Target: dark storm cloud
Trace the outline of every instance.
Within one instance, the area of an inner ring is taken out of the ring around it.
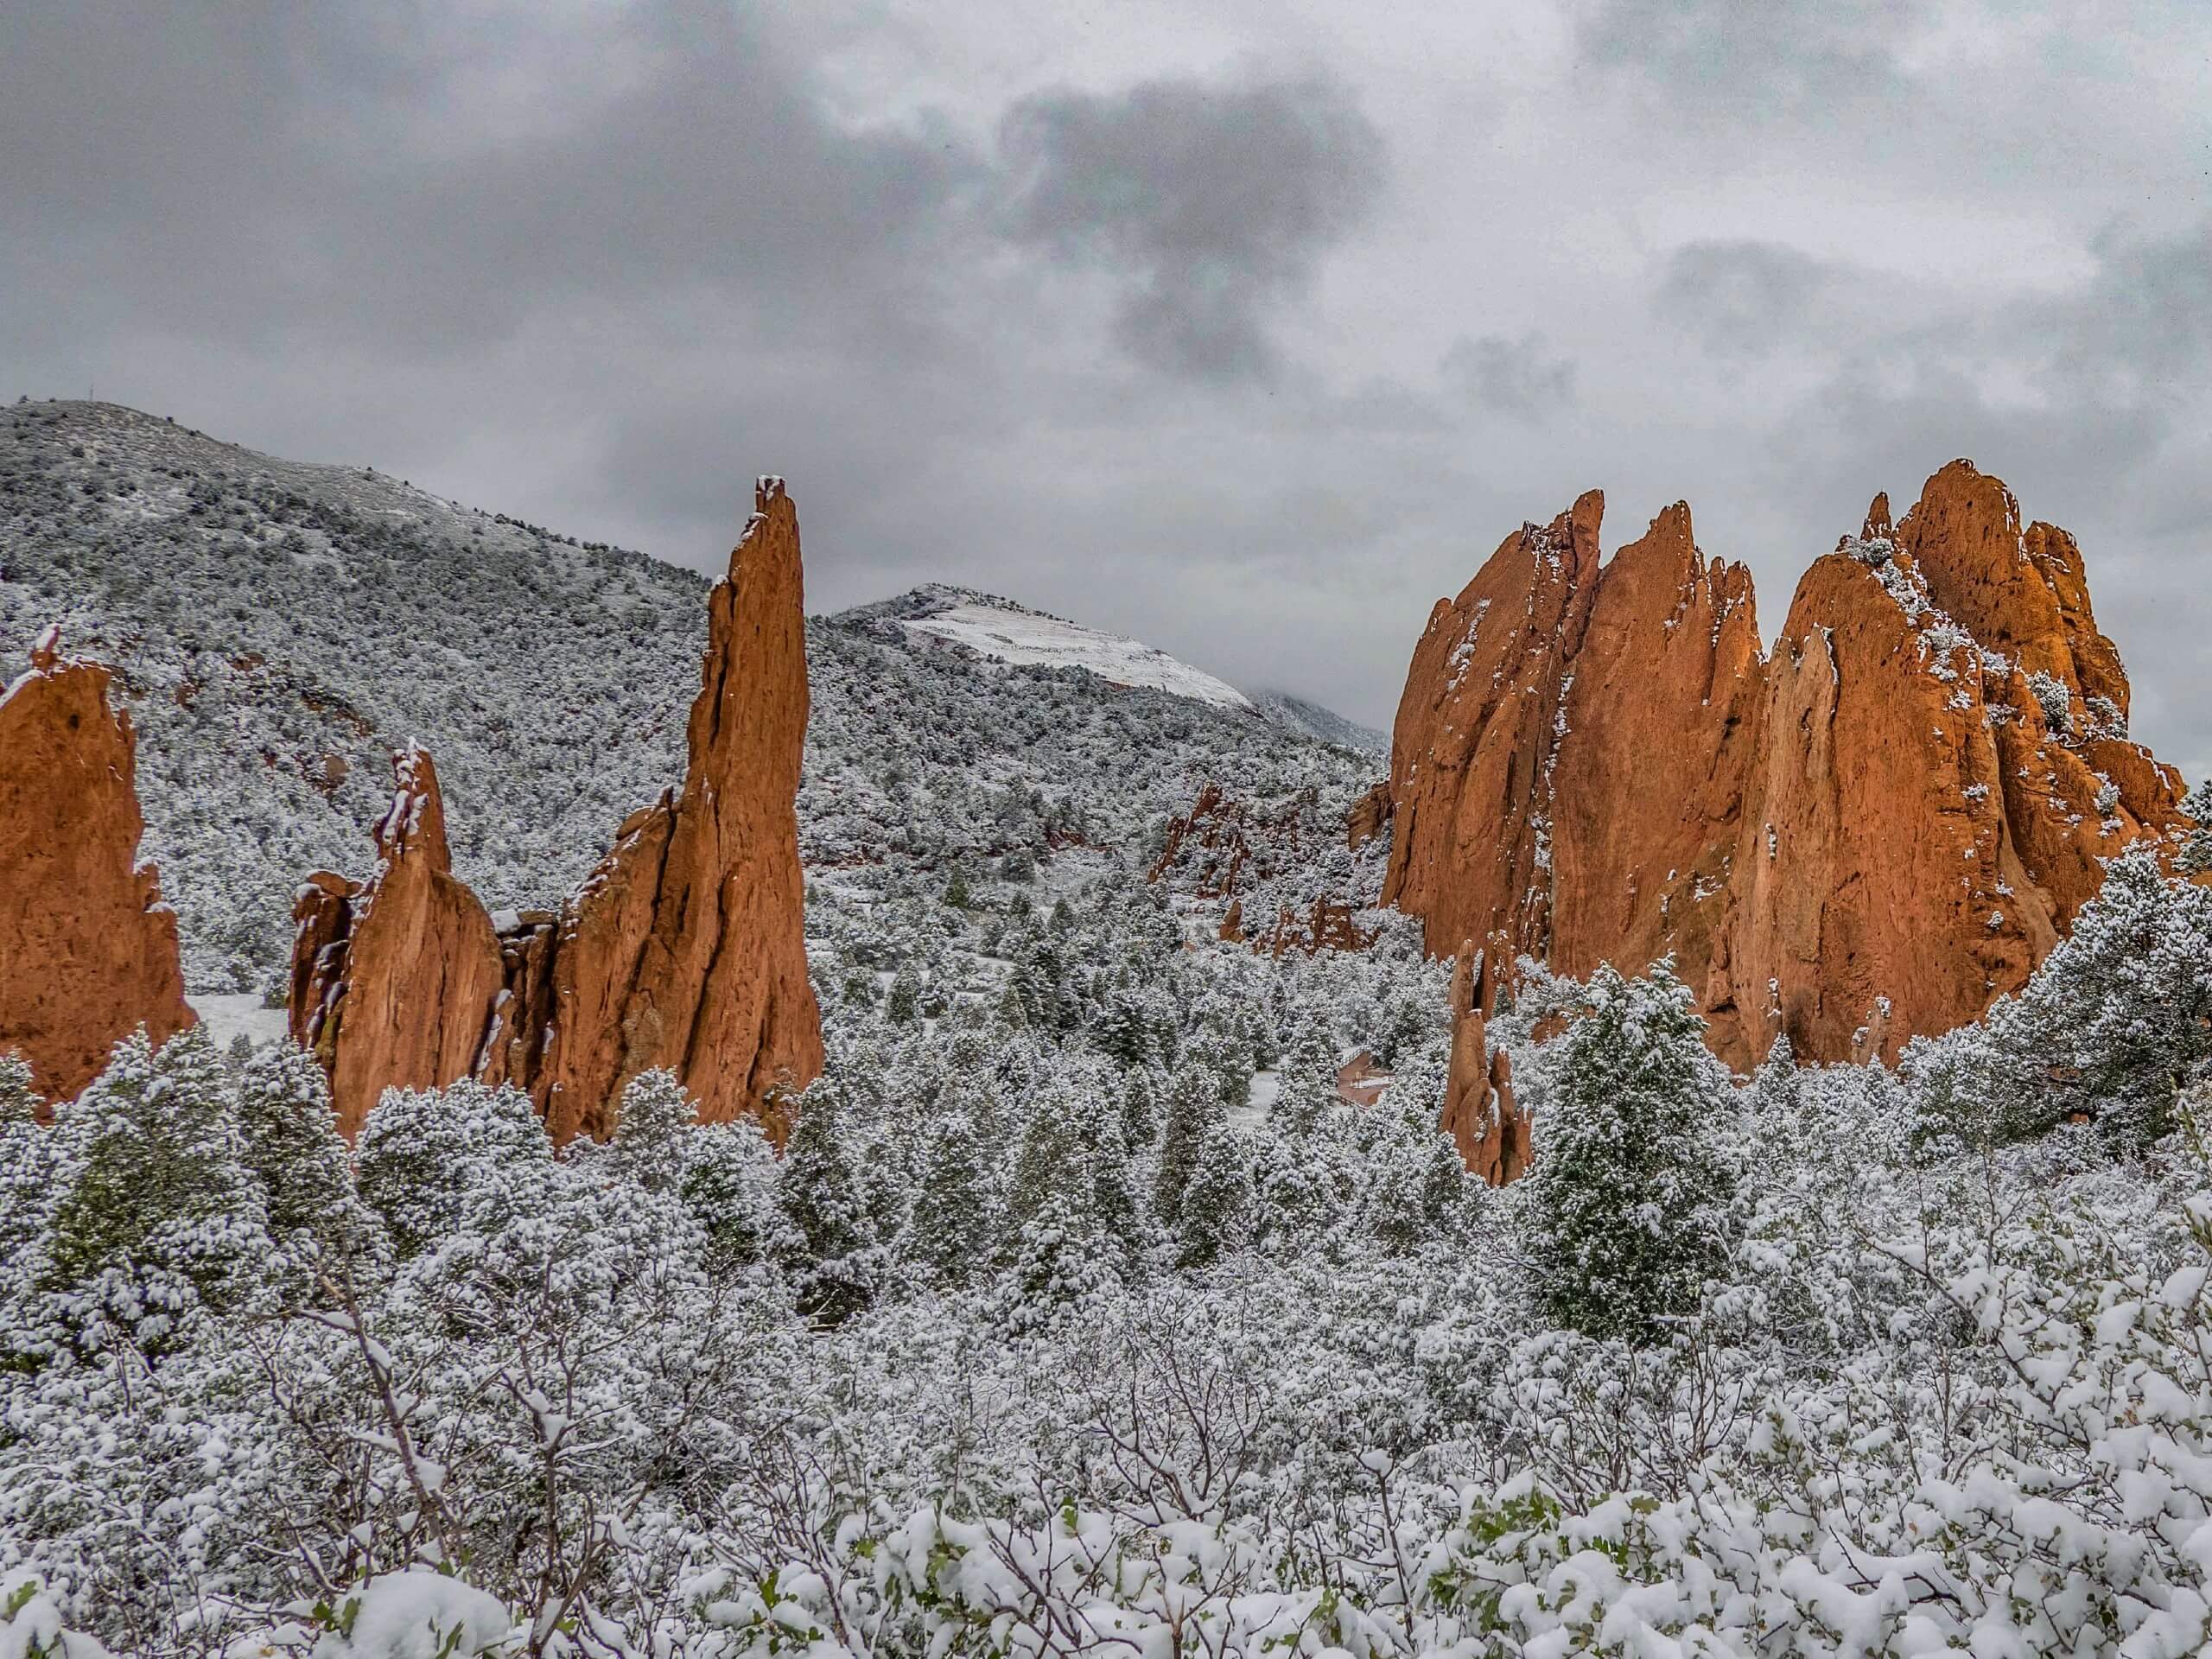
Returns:
[[[1667,259],[1654,299],[1655,309],[1666,319],[1687,329],[1709,353],[1726,357],[1761,357],[1802,334],[1818,296],[1835,277],[1838,268],[1787,246],[1768,241],[1698,241],[1676,249]]]
[[[1572,360],[1553,353],[1541,334],[1532,331],[1514,338],[1494,335],[1457,340],[1446,353],[1440,365],[1445,380],[1480,409],[1526,423],[1538,423],[1574,398],[1575,366]]]
[[[825,120],[797,67],[728,7],[671,3],[607,16],[586,56],[607,73],[575,77],[538,107],[501,113],[468,71],[492,50],[529,62],[546,36],[511,19],[493,42],[455,38],[454,13],[384,14],[348,7],[245,8],[210,26],[197,9],[149,9],[130,21],[96,6],[79,22],[57,12],[5,54],[0,100],[9,223],[36,232],[17,238],[17,282],[58,309],[257,339],[294,327],[401,352],[443,353],[508,335],[536,309],[581,295],[644,304],[671,292],[715,289],[784,326],[916,324],[957,196],[981,178],[981,164],[949,135],[911,125],[846,131]],[[97,265],[96,284],[50,256],[57,243]]]
[[[1008,233],[1065,261],[1113,272],[1122,288],[1116,321],[1118,336],[1137,359],[1172,374],[1217,380],[1271,375],[1280,358],[1264,323],[1281,301],[1306,289],[1319,257],[1354,226],[1382,182],[1384,149],[1379,133],[1340,86],[1310,78],[1292,83],[1220,86],[1188,79],[1152,81],[1111,97],[1068,91],[1027,98],[1009,111],[1000,129],[1001,150],[1014,177]]]

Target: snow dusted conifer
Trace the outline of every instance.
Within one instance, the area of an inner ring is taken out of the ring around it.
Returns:
[[[803,1313],[835,1324],[866,1306],[875,1292],[879,1241],[864,1167],[843,1124],[845,1084],[827,1076],[810,1087],[801,1098],[798,1120],[787,1147],[780,1185],[780,1198],[791,1228],[791,1267]]]
[[[911,1026],[920,1020],[924,983],[914,963],[910,960],[899,965],[889,986],[885,1002],[885,1016],[893,1025]]]
[[[239,1117],[245,1160],[264,1191],[270,1232],[281,1242],[301,1241],[340,1260],[366,1260],[381,1248],[381,1228],[355,1190],[349,1150],[340,1135],[325,1074],[312,1056],[289,1041],[277,1041],[248,1061],[238,1081]]]
[[[799,1242],[779,1198],[781,1167],[758,1122],[747,1116],[727,1123],[695,1124],[683,1132],[678,1143],[678,1194],[708,1241],[709,1265],[717,1270],[794,1257]]]
[[[1226,1125],[1227,1119],[1217,1080],[1204,1065],[1187,1059],[1169,1090],[1155,1168],[1154,1208],[1159,1219],[1172,1227],[1179,1221],[1185,1192],[1197,1161],[1200,1144],[1215,1128]]]
[[[0,1127],[16,1123],[31,1124],[35,1123],[40,1098],[34,1087],[30,1065],[13,1049],[0,1052]]]
[[[1057,1331],[1095,1307],[1111,1293],[1118,1281],[1094,1236],[1057,1196],[1020,1229],[1014,1266],[1006,1276],[1001,1294],[1001,1319],[1009,1333],[1017,1337],[1044,1335]]]
[[[1269,1126],[1290,1141],[1298,1141],[1313,1137],[1340,1103],[1336,1090],[1338,1053],[1336,1041],[1325,1024],[1309,1016],[1299,1021],[1283,1055],[1276,1095],[1268,1112]]]
[[[356,1150],[357,1185],[361,1197],[381,1217],[400,1256],[412,1256],[464,1226],[475,1193],[506,1171],[543,1175],[554,1163],[551,1142],[526,1093],[507,1084],[493,1088],[464,1078],[442,1090],[387,1090],[367,1116]]]
[[[933,1115],[925,1128],[907,1231],[909,1255],[922,1264],[937,1281],[950,1285],[969,1283],[979,1267],[991,1258],[998,1230],[996,1198],[973,1119],[956,1107]]]
[[[1224,1121],[1211,1125],[1195,1145],[1175,1224],[1180,1263],[1187,1267],[1205,1265],[1249,1242],[1258,1203],[1250,1153],[1243,1136]]]
[[[1728,1075],[1706,1047],[1692,994],[1663,962],[1632,982],[1607,965],[1588,982],[1581,1014],[1552,1046],[1542,1071],[1535,1167],[1529,1189],[1536,1213],[1532,1236],[1546,1307],[1560,1324],[1592,1335],[1645,1340],[1656,1336],[1665,1316],[1694,1309],[1705,1279],[1722,1258],[1726,1208],[1737,1179],[1723,1126],[1735,1111]]]
[[[1160,1135],[1162,1075],[1152,1066],[1141,1066],[1131,1071],[1122,1096],[1122,1133],[1131,1150],[1150,1147]]]
[[[2176,868],[2183,875],[2196,875],[2212,872],[2212,779],[2202,782],[2183,799],[2181,807],[2195,822],[2195,828],[2190,831],[2176,861]]]
[[[626,1085],[620,1099],[615,1128],[609,1142],[609,1154],[619,1170],[651,1192],[669,1191],[681,1183],[685,1164],[686,1142],[696,1120],[696,1106],[672,1071],[657,1067],[640,1072]]]
[[[57,1288],[81,1286],[107,1269],[166,1269],[182,1274],[203,1297],[226,1301],[242,1293],[266,1255],[263,1195],[246,1165],[235,1096],[224,1059],[202,1027],[194,1027],[156,1050],[143,1027],[118,1044],[108,1067],[78,1098],[58,1108],[55,1130],[67,1185],[54,1214],[47,1261],[51,1283]]]

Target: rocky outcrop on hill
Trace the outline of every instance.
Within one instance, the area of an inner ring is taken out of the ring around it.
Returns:
[[[183,994],[175,918],[162,902],[156,870],[136,859],[143,825],[135,785],[136,742],[129,715],[110,706],[107,667],[61,657],[58,630],[48,629],[33,649],[30,668],[0,695],[0,1052],[14,1049],[29,1064],[35,1089],[48,1099],[72,1099],[105,1067],[113,1044],[143,1023],[157,1043],[196,1023]]]
[[[1909,1037],[1965,1023],[2024,982],[2101,884],[2103,860],[2137,840],[2173,847],[2186,831],[2178,777],[2126,737],[2128,686],[2115,649],[2095,626],[2079,550],[2064,531],[2023,523],[2005,486],[1958,461],[1935,475],[1901,525],[1878,497],[1862,530],[1807,571],[1773,652],[1762,657],[1749,574],[1701,556],[1681,504],[1601,568],[1596,553],[1599,498],[1588,494],[1551,527],[1510,537],[1456,601],[1440,604],[1415,653],[1393,742],[1395,841],[1386,898],[1422,918],[1432,952],[1475,948],[1495,964],[1529,953],[1577,977],[1607,962],[1630,971],[1668,953],[1700,998],[1715,1052],[1745,1070],[1783,1034],[1802,1059],[1893,1058]]]
[[[342,1133],[355,1135],[385,1088],[434,1088],[474,1075],[504,985],[501,950],[491,917],[469,887],[452,874],[442,799],[431,757],[412,746],[394,759],[396,790],[391,806],[373,830],[380,864],[375,874],[358,887],[327,871],[312,874],[299,893],[289,1019],[293,1039],[318,1056],[330,1078],[333,1103]]]
[[[1374,932],[1357,925],[1356,906],[1346,892],[1293,893],[1282,879],[1314,874],[1315,859],[1357,852],[1382,830],[1380,815],[1363,836],[1360,820],[1378,812],[1371,793],[1354,804],[1348,818],[1331,818],[1320,810],[1319,791],[1306,788],[1273,808],[1258,809],[1230,798],[1215,783],[1205,784],[1190,811],[1169,823],[1163,848],[1147,876],[1153,884],[1170,880],[1194,899],[1227,902],[1216,937],[1278,957],[1294,949],[1313,955],[1325,950],[1359,950],[1373,943]],[[1349,889],[1352,883],[1349,866],[1333,873],[1340,887]],[[1341,849],[1326,845],[1338,833],[1346,839]]]
[[[794,807],[808,709],[800,553],[796,512],[779,480],[761,480],[753,519],[709,599],[709,640],[688,728],[688,763],[683,787],[625,821],[611,851],[558,912],[523,912],[497,935],[487,918],[428,930],[420,965],[391,988],[414,999],[425,1037],[405,1054],[354,1034],[352,1012],[335,1028],[316,1007],[383,997],[391,956],[363,951],[359,943],[386,899],[317,884],[302,893],[294,981],[295,1031],[311,1032],[337,1086],[355,1065],[368,1091],[416,1080],[386,1072],[429,1061],[442,1073],[516,1084],[531,1092],[556,1139],[609,1133],[621,1087],[641,1070],[667,1066],[684,1082],[706,1122],[757,1113],[780,1138],[791,1097],[820,1073],[823,1053],[803,942],[803,887]],[[435,1015],[422,1008],[428,988],[438,988]],[[389,883],[390,856],[372,889]]]

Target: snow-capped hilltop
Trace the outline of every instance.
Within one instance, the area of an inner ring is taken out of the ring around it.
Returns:
[[[925,649],[958,646],[986,659],[1017,665],[1082,669],[1114,685],[1154,689],[1220,709],[1256,714],[1253,702],[1229,683],[1133,639],[1099,631],[991,595],[933,583],[885,607],[912,643]]]

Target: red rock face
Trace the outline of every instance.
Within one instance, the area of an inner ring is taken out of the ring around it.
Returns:
[[[1703,559],[1694,542],[1688,506],[1679,503],[1662,512],[1643,538],[1618,550],[1599,578],[1583,641],[1571,660],[1554,772],[1551,966],[1580,979],[1607,961],[1647,964],[1673,950],[1680,978],[1701,990],[1711,1019],[1732,1019],[1726,917],[1729,884],[1758,729],[1762,647],[1749,571]]]
[[[1439,601],[1416,650],[1395,725],[1390,780],[1395,830],[1382,899],[1422,918],[1428,950],[1440,956],[1471,939],[1507,957],[1542,950],[1549,937],[1554,760],[1567,666],[1583,643],[1598,567],[1602,495],[1592,491],[1546,528],[1529,524],[1508,537],[1454,601]]]
[[[689,758],[683,789],[626,820],[608,855],[557,913],[525,914],[503,938],[476,902],[429,905],[416,956],[363,953],[387,897],[321,884],[302,891],[294,979],[293,1027],[332,1067],[334,1094],[353,1076],[371,1102],[400,1065],[517,1084],[531,1092],[556,1139],[609,1133],[620,1089],[641,1070],[673,1069],[711,1122],[756,1113],[780,1140],[791,1097],[820,1073],[823,1053],[803,942],[804,887],[794,810],[808,709],[799,541],[795,511],[779,480],[762,480],[754,516],[710,598],[709,642],[688,728]],[[360,988],[391,983],[418,1030],[409,1048],[355,1034]],[[439,873],[444,873],[442,812],[423,808],[408,821],[436,819]],[[395,866],[390,855],[372,889],[389,886]],[[340,985],[339,1023],[322,1011]]]
[[[1878,496],[1861,534],[1806,573],[1773,652],[1762,659],[1748,575],[1701,556],[1680,505],[1600,569],[1594,494],[1546,531],[1511,537],[1455,603],[1440,606],[1417,649],[1394,736],[1392,795],[1396,820],[1389,898],[1423,918],[1433,952],[1470,940],[1493,963],[1528,952],[1577,977],[1607,962],[1632,972],[1666,953],[1700,995],[1715,1052],[1745,1070],[1784,1033],[1802,1059],[1893,1058],[1909,1037],[1967,1023],[2026,979],[2101,883],[2102,861],[2137,840],[2173,847],[2186,830],[2177,775],[2125,738],[2128,686],[2116,652],[2095,625],[2079,549],[2063,530],[2022,523],[2010,491],[1961,461],[1941,471],[1900,526]]]
[[[1510,1061],[1503,1049],[1492,1055],[1488,1052],[1485,1008],[1494,1001],[1496,988],[1484,974],[1481,952],[1469,941],[1455,963],[1452,990],[1453,1028],[1446,1096],[1439,1127],[1452,1138],[1468,1170],[1495,1187],[1516,1180],[1528,1169],[1532,1152],[1529,1117],[1516,1104],[1511,1086]]]
[[[48,630],[33,651],[31,668],[0,695],[0,1051],[16,1049],[31,1067],[35,1089],[51,1100],[72,1099],[105,1067],[113,1045],[143,1023],[156,1044],[197,1023],[184,999],[175,915],[161,903],[156,868],[135,861],[143,822],[135,791],[135,736],[127,714],[110,706],[105,666],[60,658],[57,631]]]
[[[491,1020],[505,987],[500,944],[487,912],[471,890],[452,874],[442,797],[430,756],[417,747],[395,757],[396,791],[391,806],[375,829],[379,870],[359,889],[325,872],[311,875],[297,902],[290,1020],[295,1039],[316,1054],[327,1071],[340,1131],[351,1138],[386,1088],[439,1088],[476,1073]]]

